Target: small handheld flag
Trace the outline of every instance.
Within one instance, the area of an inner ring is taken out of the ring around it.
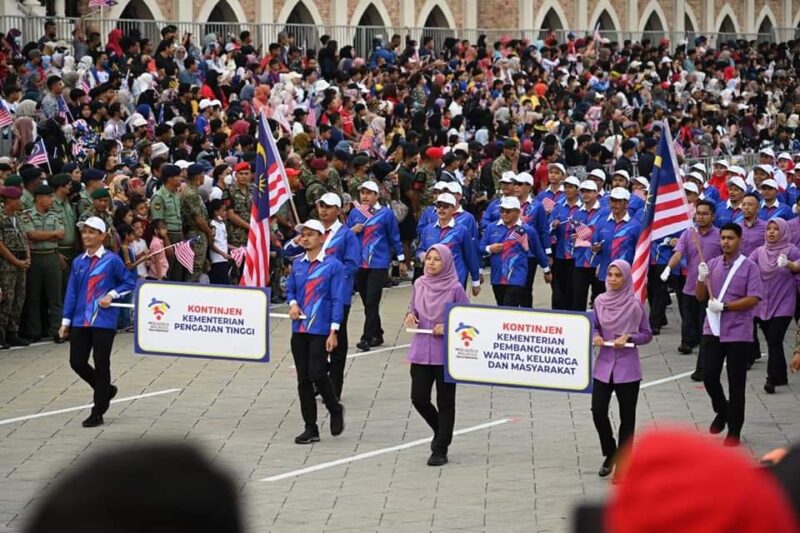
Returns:
[[[175,255],[180,264],[191,274],[193,274],[195,254],[192,245],[198,242],[200,238],[198,235],[194,237],[180,242],[175,247]]]
[[[26,161],[26,163],[36,166],[44,164],[49,164],[48,156],[46,152],[46,148],[43,139],[40,138],[34,145],[33,149],[30,155]]]

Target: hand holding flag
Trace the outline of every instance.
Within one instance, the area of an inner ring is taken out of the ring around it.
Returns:
[[[180,264],[191,274],[193,273],[194,267],[195,254],[192,246],[200,240],[200,236],[196,236],[189,239],[181,241],[175,245],[175,255]]]

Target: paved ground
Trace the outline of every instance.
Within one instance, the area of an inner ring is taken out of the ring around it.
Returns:
[[[12,419],[85,405],[91,401],[90,391],[69,369],[66,346],[47,344],[0,354],[0,531],[18,531],[40,490],[91,452],[133,440],[157,438],[186,439],[200,443],[214,458],[232,469],[242,488],[249,531],[415,531],[568,531],[573,504],[587,498],[603,498],[609,483],[595,475],[602,458],[590,414],[589,396],[465,386],[458,389],[457,427],[469,431],[456,437],[445,468],[426,467],[428,428],[410,406],[406,347],[411,339],[400,325],[411,290],[404,286],[385,292],[383,311],[387,347],[350,360],[343,399],[347,407],[347,429],[341,437],[330,438],[326,419],[321,426],[322,442],[308,447],[294,445],[293,438],[302,428],[288,343],[288,322],[273,322],[272,363],[261,365],[132,355],[132,335],[118,335],[111,373],[121,392],[101,428],[85,429],[79,426],[89,409],[74,410],[18,421]],[[639,428],[666,421],[680,421],[705,429],[713,416],[704,389],[685,376],[694,366],[694,357],[677,355],[678,317],[670,313],[671,325],[642,352],[645,379],[638,410]],[[766,363],[760,361],[750,373],[743,438],[750,452],[757,454],[800,437],[800,421],[797,417],[800,381],[796,375],[773,397],[761,390]],[[360,331],[364,308],[356,301],[351,314],[351,331]],[[535,305],[548,308],[549,290],[538,285]],[[300,474],[268,482],[262,479],[292,472]],[[483,292],[477,301],[491,303],[490,292]],[[127,397],[167,391],[132,401]],[[322,468],[306,473],[297,470],[318,465]]]

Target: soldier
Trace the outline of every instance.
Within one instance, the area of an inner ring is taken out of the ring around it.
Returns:
[[[500,191],[500,180],[504,172],[511,171],[517,174],[517,164],[519,156],[517,142],[512,139],[507,139],[504,143],[503,148],[503,152],[492,164],[492,175],[495,191]]]
[[[181,169],[175,165],[168,164],[161,166],[161,178],[163,186],[154,193],[151,200],[151,220],[163,219],[167,226],[167,233],[168,239],[164,243],[165,248],[183,240],[183,229],[181,213],[181,202],[177,192],[181,182]],[[171,281],[183,281],[185,271],[175,257],[174,250],[170,249],[167,253],[169,264],[167,279]]]
[[[250,164],[245,161],[236,165],[235,169],[235,176],[236,182],[227,188],[223,196],[227,209],[227,221],[228,243],[231,248],[246,246],[250,229],[249,220],[252,202],[252,174]]]
[[[83,179],[85,183],[85,187],[80,193],[77,205],[77,213],[79,217],[88,209],[92,207],[91,193],[103,187],[103,181],[105,178],[105,174],[98,169],[91,168],[83,171]]]
[[[4,186],[9,187],[13,187],[19,189],[21,194],[23,193],[22,188],[22,178],[17,174],[13,174],[9,176],[4,180]],[[20,203],[20,212],[22,212],[22,208]]]
[[[69,198],[71,187],[71,177],[67,174],[59,174],[49,179],[49,185],[55,189],[54,197],[53,208],[60,216],[64,224],[65,230],[65,237],[58,244],[58,252],[64,274],[62,281],[62,292],[66,291],[66,284],[69,278],[69,271],[71,263],[76,254],[78,241],[76,228],[77,220],[77,215],[75,207],[70,203]]]
[[[22,178],[23,186],[23,192],[21,200],[23,212],[25,211],[33,209],[34,199],[33,191],[41,184],[41,170],[35,167],[30,167],[25,169],[20,173]]]
[[[6,349],[12,346],[29,346],[29,341],[20,337],[18,333],[20,320],[25,299],[25,272],[31,266],[27,240],[22,230],[19,215],[22,192],[19,188],[7,186],[0,188],[0,197],[3,201],[3,209],[0,213],[0,289],[2,289],[2,299],[0,299],[0,349]]]
[[[310,207],[309,217],[313,218],[317,218],[316,203],[323,195],[330,191],[328,187],[327,181],[329,177],[328,166],[327,161],[323,158],[316,158],[311,161],[311,167],[315,174],[307,184],[305,193],[307,205]]]
[[[347,152],[343,150],[334,150],[334,158],[328,170],[328,178],[327,183],[329,191],[341,196],[344,191],[343,184],[347,179],[342,177],[346,175],[348,165],[352,156]]]
[[[187,185],[180,198],[181,214],[187,238],[196,238],[196,242],[192,244],[194,255],[193,271],[189,274],[189,282],[198,283],[205,267],[208,244],[214,239],[206,208],[199,195],[198,188],[204,181],[203,167],[198,164],[191,164],[187,170],[188,178]]]
[[[352,198],[357,198],[359,195],[359,188],[362,183],[369,179],[369,175],[367,173],[367,169],[370,161],[368,157],[363,155],[357,155],[352,159],[353,169],[353,174],[348,183],[348,191]]]
[[[439,147],[429,147],[425,152],[425,157],[416,173],[414,186],[419,194],[420,211],[433,204],[433,188],[438,181],[438,172],[440,171],[443,155],[443,149]]]
[[[40,185],[34,192],[34,208],[22,215],[22,228],[30,242],[31,265],[26,277],[25,323],[31,340],[35,342],[39,341],[45,333],[53,338],[57,344],[65,342],[57,335],[61,320],[62,304],[62,279],[63,273],[57,253],[58,242],[65,237],[65,229],[59,215],[52,209],[53,201],[53,189],[46,185]],[[47,332],[43,331],[41,306],[44,301],[47,305]]]
[[[93,216],[100,218],[104,221],[109,230],[106,235],[104,245],[116,253],[119,251],[119,244],[113,224],[113,219],[109,212],[108,207],[111,200],[109,191],[104,188],[100,188],[91,193],[92,206],[88,209],[79,217],[78,222],[83,222]]]

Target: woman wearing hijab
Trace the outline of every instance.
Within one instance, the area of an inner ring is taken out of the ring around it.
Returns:
[[[108,38],[108,42],[106,46],[106,52],[110,55],[114,56],[115,60],[120,58],[125,54],[120,44],[120,40],[123,35],[123,31],[118,28],[114,28],[109,34]]]
[[[787,368],[783,345],[786,332],[795,312],[797,288],[796,284],[800,270],[800,251],[791,241],[792,236],[787,221],[776,218],[769,221],[766,228],[766,242],[750,254],[749,259],[758,265],[761,275],[764,296],[757,309],[758,322],[768,343],[768,355],[767,376],[764,390],[771,395],[775,392],[775,387],[788,384]]]
[[[636,407],[642,374],[637,346],[649,343],[652,338],[648,315],[643,305],[634,294],[630,264],[624,260],[615,260],[610,264],[605,281],[606,291],[594,300],[594,325],[595,335],[593,343],[598,351],[593,373],[592,409],[593,421],[599,436],[604,460],[598,473],[600,477],[607,477],[613,471],[617,451],[632,439],[635,427]],[[619,443],[615,442],[608,414],[612,392],[616,393],[620,412]],[[613,346],[604,346],[607,341]],[[632,347],[625,346],[633,343]]]
[[[445,245],[435,244],[427,252],[424,259],[424,274],[413,284],[410,306],[404,322],[408,328],[432,329],[433,335],[415,333],[409,352],[411,383],[411,399],[414,407],[433,430],[434,436],[431,446],[432,454],[426,463],[430,466],[442,466],[448,462],[447,451],[452,439],[455,416],[455,384],[444,382],[444,325],[447,306],[451,304],[468,304],[468,297],[458,280],[451,252]],[[435,381],[437,392],[437,408],[431,402],[431,391]]]

